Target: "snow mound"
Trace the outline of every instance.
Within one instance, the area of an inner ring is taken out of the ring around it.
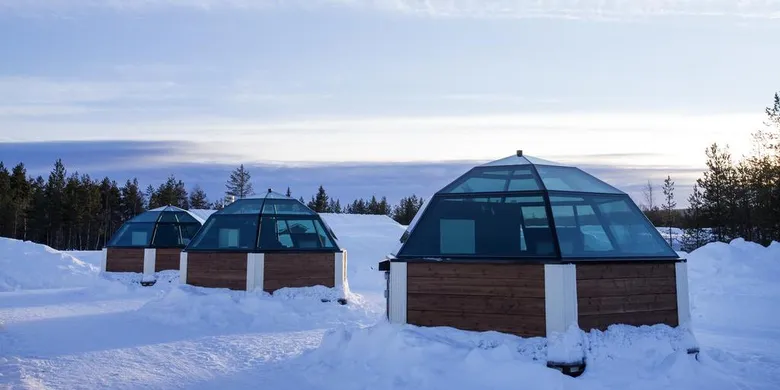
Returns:
[[[341,247],[347,249],[348,271],[348,277],[350,288],[360,291],[381,293],[385,287],[384,273],[377,271],[378,263],[381,261],[397,247],[400,238],[404,231],[404,227],[385,215],[331,214],[322,212],[321,216],[334,232]]]
[[[212,328],[243,331],[281,329],[310,329],[314,327],[330,327],[345,323],[368,324],[376,323],[382,317],[384,306],[376,302],[367,302],[359,295],[348,293],[346,306],[339,303],[335,299],[344,296],[343,292],[321,286],[301,288],[286,288],[278,290],[272,295],[261,291],[251,292],[212,288],[204,288],[185,285],[178,285],[140,307],[137,313],[156,322],[168,325]],[[323,299],[331,300],[323,303]]]
[[[99,277],[100,268],[80,260],[72,255],[55,250],[47,246],[31,242],[5,238],[0,238],[0,292],[5,291],[60,288],[91,287],[106,282]]]

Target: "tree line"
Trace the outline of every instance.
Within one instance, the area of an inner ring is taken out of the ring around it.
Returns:
[[[753,150],[751,154],[736,159],[731,155],[728,145],[723,146],[713,143],[705,150],[706,160],[706,169],[701,177],[697,179],[688,198],[689,206],[684,210],[675,209],[674,183],[669,176],[663,186],[664,204],[660,206],[654,202],[654,186],[649,182],[644,191],[644,202],[642,208],[648,218],[657,226],[675,226],[683,229],[681,240],[683,250],[690,251],[712,241],[728,242],[736,237],[766,245],[780,239],[780,94],[775,93],[773,104],[765,108],[765,127],[752,132]],[[667,234],[670,241],[672,234],[671,229]]]
[[[142,190],[136,177],[121,184],[107,177],[98,179],[76,172],[69,175],[61,159],[57,159],[47,178],[29,176],[24,163],[19,163],[10,169],[0,160],[0,236],[42,243],[56,249],[83,250],[97,250],[104,246],[123,223],[147,210],[169,205],[187,209],[220,209],[232,199],[254,195],[249,171],[242,165],[232,172],[226,183],[225,196],[212,202],[202,188],[196,185],[188,190],[184,182],[173,175],[156,187],[150,185]],[[319,212],[363,214],[384,214],[403,224],[408,224],[422,205],[423,199],[414,195],[404,198],[395,206],[390,206],[385,198],[358,199],[342,207],[339,199],[331,199],[321,185],[316,195],[311,197],[308,206]]]

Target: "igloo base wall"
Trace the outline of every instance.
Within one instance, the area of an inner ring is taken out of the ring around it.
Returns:
[[[676,327],[689,317],[687,302],[687,275],[678,278],[679,264],[685,265],[684,260],[620,261],[584,261],[574,264],[576,277],[570,278],[577,295],[564,307],[556,306],[565,293],[556,285],[545,286],[545,264],[473,262],[409,260],[381,263],[379,269],[388,272],[388,317],[391,322],[427,326],[444,326],[473,331],[497,331],[525,337],[548,336],[552,329],[565,329],[574,323],[586,332],[592,329],[604,330],[611,324],[626,324],[635,326],[663,324]],[[559,315],[561,311],[569,311],[571,315]],[[681,282],[684,290],[678,298]]]
[[[144,248],[106,248],[105,269],[106,272],[127,272],[142,273],[144,269]]]
[[[435,263],[408,263],[407,268],[407,323],[424,326],[448,326],[465,330],[480,331],[494,330],[526,337],[545,336],[545,309],[544,266],[539,264],[471,264]]]
[[[346,251],[336,252],[276,252],[258,253],[236,252],[181,252],[180,263],[183,268],[180,279],[182,283],[201,287],[226,288],[237,290],[254,290],[259,289],[271,293],[285,287],[293,288],[317,286],[322,286],[330,288],[347,286],[346,279],[347,256]]]
[[[578,320],[580,328],[587,331],[593,329],[606,330],[611,324],[625,324],[634,326],[664,324],[674,327],[679,326],[675,262],[659,263],[637,263],[581,263],[576,265]]]

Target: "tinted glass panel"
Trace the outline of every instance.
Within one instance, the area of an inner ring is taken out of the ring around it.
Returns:
[[[660,235],[635,206],[628,196],[608,197],[594,195],[573,197],[557,196],[551,198],[551,204],[561,251],[563,257],[616,258],[667,256],[676,256],[675,252],[668,246]]]
[[[174,247],[182,245],[181,235],[179,225],[174,223],[158,223],[152,244],[155,247]]]
[[[281,217],[263,217],[259,234],[260,249],[335,249],[332,241],[327,235],[319,220],[311,219],[301,219]]]
[[[215,215],[208,220],[192,243],[191,249],[196,249],[251,250],[256,248],[256,242],[258,235],[258,215]]]
[[[138,215],[128,222],[155,222],[160,216],[161,211],[148,211],[146,212]]]
[[[179,217],[178,219],[179,214],[183,214],[184,213],[174,212],[163,212],[160,217],[159,222],[179,222]]]
[[[240,199],[222,209],[223,210],[218,211],[219,214],[259,214],[262,210],[264,199]]]
[[[534,172],[528,167],[517,167],[512,169],[502,168],[481,168],[473,169],[464,176],[443,189],[441,193],[468,193],[491,192],[518,191],[530,191],[541,190]]]
[[[306,215],[314,215],[315,213],[310,209],[296,200],[286,199],[282,200],[272,199],[266,199],[263,209],[263,214],[283,214]]]
[[[155,223],[138,223],[128,222],[123,225],[108,244],[108,246],[133,247],[148,247],[151,241]]]
[[[487,198],[471,199],[467,202],[463,199],[433,198],[398,255],[413,257],[471,257],[477,259],[495,257],[551,257],[555,255],[552,234],[546,215],[543,199],[537,196],[501,198],[501,202],[489,202]]]
[[[613,193],[621,193],[613,187],[578,169],[570,167],[544,166],[535,166],[546,188],[552,191],[571,191],[582,192]]]

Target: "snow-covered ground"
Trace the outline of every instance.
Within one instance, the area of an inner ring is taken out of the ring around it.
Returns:
[[[396,245],[403,228],[383,220],[342,221],[325,217],[349,252],[350,304],[322,303],[318,297],[329,293],[325,288],[285,289],[271,295],[179,286],[177,272],[161,273],[155,287],[140,287],[140,275],[99,275],[99,252],[62,253],[34,244],[0,238],[0,389],[216,389],[268,388],[275,389],[615,389],[775,389],[780,387],[780,316],[776,308],[780,293],[780,243],[766,248],[739,240],[726,244],[712,244],[688,254],[694,333],[703,351],[698,361],[679,350],[678,333],[665,326],[643,327],[615,326],[606,332],[593,331],[584,338],[589,368],[580,378],[569,378],[545,366],[546,346],[544,338],[525,339],[493,332],[479,333],[452,329],[389,325],[384,322],[383,274],[372,269]]]

